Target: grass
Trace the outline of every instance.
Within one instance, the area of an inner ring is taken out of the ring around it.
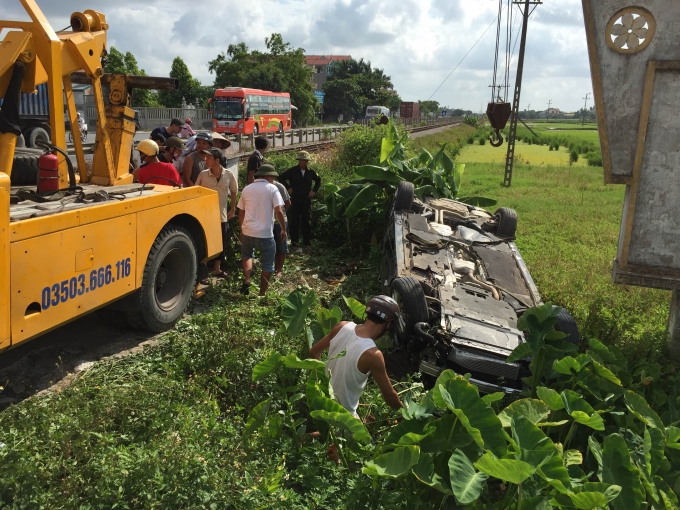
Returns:
[[[563,147],[558,150],[550,151],[548,146],[542,145],[529,144],[522,142],[517,142],[515,150],[515,161],[533,165],[544,166],[569,166],[569,150]],[[484,163],[505,164],[507,148],[505,144],[498,148],[493,147],[489,144],[483,145],[474,144],[472,145],[464,145],[458,158],[457,161],[461,163]],[[579,166],[587,166],[587,162],[585,158],[581,157],[574,165]]]
[[[279,320],[283,298],[294,288],[312,286],[322,306],[340,306],[346,319],[351,318],[341,294],[364,301],[378,290],[376,278],[381,255],[374,247],[337,248],[340,243],[330,238],[309,255],[289,257],[284,270],[284,281],[274,283],[266,300],[238,295],[239,278],[227,280],[210,289],[202,303],[208,311],[185,319],[156,346],[118,361],[97,363],[64,391],[14,404],[0,413],[0,508],[199,508],[236,509],[379,508],[380,492],[367,477],[355,470],[346,471],[327,461],[325,444],[311,443],[297,451],[289,440],[257,435],[248,443],[240,438],[249,410],[272,392],[267,383],[251,383],[251,368],[273,348],[283,352],[300,352],[301,342],[287,337]],[[497,198],[499,206],[516,208],[519,216],[517,243],[543,298],[570,309],[584,335],[620,346],[631,359],[632,371],[658,375],[667,368],[653,361],[662,358],[670,293],[611,283],[611,261],[615,257],[624,187],[604,185],[600,167],[516,164],[512,188],[501,188],[503,165],[491,162],[474,162],[467,150],[500,151],[489,146],[465,146],[459,161],[466,163],[461,192]],[[385,406],[372,380],[362,398],[361,416],[370,417],[369,432],[381,435],[393,415]],[[410,141],[412,149],[436,150],[445,141],[456,147],[475,131],[466,126]],[[324,180],[347,181],[351,176],[333,174],[333,163],[322,156],[313,162]],[[340,285],[329,277],[338,277],[338,267],[357,266]],[[292,161],[276,159],[277,168],[286,168]],[[675,386],[675,378],[667,374],[662,383]],[[333,234],[320,225],[319,232],[329,237]]]

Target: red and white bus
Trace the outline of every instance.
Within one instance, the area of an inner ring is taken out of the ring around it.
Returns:
[[[241,134],[255,134],[269,132],[282,132],[291,128],[292,121],[290,95],[286,92],[273,92],[256,89],[230,87],[216,90],[212,101],[213,123],[213,130],[218,133]]]

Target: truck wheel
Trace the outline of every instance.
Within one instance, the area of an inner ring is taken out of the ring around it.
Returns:
[[[555,326],[555,329],[565,334],[566,336],[563,340],[580,347],[580,334],[574,318],[566,309],[562,309],[557,316],[557,322]]]
[[[518,219],[517,214],[513,209],[502,207],[497,210],[494,215],[496,219],[497,228],[495,233],[500,237],[515,237]]]
[[[22,148],[15,148],[11,177],[11,185],[20,186],[37,184],[38,170],[38,160],[44,151],[40,149]]]
[[[400,342],[405,345],[413,331],[415,325],[419,322],[429,322],[429,316],[425,296],[422,287],[415,278],[409,276],[394,279],[391,284],[392,297],[399,304],[401,311],[403,320],[400,320],[396,328],[397,335]]]
[[[50,137],[47,131],[40,127],[34,127],[27,129],[24,135],[26,139],[26,143],[28,147],[38,147],[36,142],[50,143]]]
[[[191,297],[196,278],[197,264],[196,248],[189,232],[184,228],[169,224],[160,232],[150,251],[145,265],[139,297],[141,308],[140,312],[127,312],[126,316],[131,326],[158,333],[168,330],[180,319]]]

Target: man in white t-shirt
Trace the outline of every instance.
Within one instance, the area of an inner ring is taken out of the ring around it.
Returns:
[[[272,183],[278,174],[272,164],[263,164],[255,174],[255,181],[244,188],[237,206],[239,210],[238,218],[241,231],[241,248],[242,266],[244,274],[244,282],[241,288],[241,293],[247,295],[251,286],[252,266],[252,259],[256,249],[260,251],[262,267],[259,296],[264,296],[268,287],[270,278],[275,268],[276,245],[273,232],[275,215],[280,225],[286,225],[283,210],[284,202],[276,186]],[[281,233],[282,240],[286,240],[287,234],[284,229]]]

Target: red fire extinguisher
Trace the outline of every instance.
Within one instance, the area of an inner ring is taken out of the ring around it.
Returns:
[[[38,192],[58,191],[59,187],[59,174],[58,170],[59,164],[58,158],[55,151],[51,152],[47,152],[40,157],[38,163],[39,168],[38,183]]]

